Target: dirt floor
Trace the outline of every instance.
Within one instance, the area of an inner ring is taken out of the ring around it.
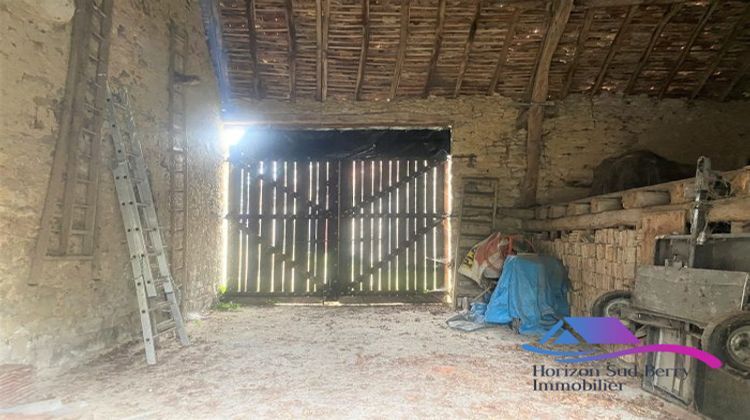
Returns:
[[[46,384],[47,397],[60,398],[68,407],[75,407],[75,417],[94,418],[211,418],[215,417],[246,418],[522,418],[549,419],[572,418],[694,418],[688,412],[641,391],[636,382],[629,382],[621,392],[542,392],[532,390],[532,365],[551,362],[546,357],[525,352],[519,346],[527,341],[503,326],[466,334],[446,328],[445,320],[452,314],[440,306],[342,307],[300,306],[246,307],[234,312],[214,312],[188,326],[193,345],[184,349],[171,344],[160,350],[158,366],[146,367],[141,350],[134,346],[119,351]]]

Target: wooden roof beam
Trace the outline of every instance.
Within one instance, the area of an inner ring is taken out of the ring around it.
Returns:
[[[585,12],[584,21],[577,40],[574,56],[570,66],[566,74],[561,93],[561,98],[565,98],[569,93],[573,80],[574,74],[576,70],[586,42],[588,38],[588,34],[590,30],[593,21],[594,15],[593,9],[589,9]]]
[[[688,0],[576,0],[575,2],[577,7],[587,9],[596,8],[619,7],[631,6],[650,5],[666,5],[685,2]]]
[[[650,58],[650,56],[656,44],[659,40],[666,26],[671,20],[682,8],[682,4],[674,4],[669,8],[655,28],[651,36],[650,40],[630,78],[624,92],[626,94],[631,94],[635,86],[637,79]]]
[[[255,17],[254,0],[245,0],[245,17],[247,22],[248,30],[249,45],[248,46],[250,54],[250,64],[253,74],[253,94],[256,99],[260,99],[262,96],[260,75],[258,70],[257,47],[257,35],[255,29]]]
[[[370,0],[363,0],[362,5],[362,46],[361,46],[359,62],[354,95],[356,101],[360,100],[360,95],[366,67],[370,35],[370,22],[369,18]]]
[[[401,72],[405,59],[409,33],[410,7],[410,0],[402,0],[401,3],[400,31],[399,46],[394,72],[390,89],[390,99],[393,100],[396,95],[400,81]]]
[[[722,47],[710,63],[706,71],[700,79],[698,84],[691,95],[691,99],[694,99],[698,96],[709,79],[714,73],[725,55],[734,44],[735,41],[741,30],[740,30],[744,24],[750,17],[750,4],[748,4],[742,16],[738,19],[730,30],[729,33],[723,42]]]
[[[327,0],[316,0],[316,37],[317,51],[316,70],[317,78],[316,83],[317,97],[319,101],[324,101],[327,96],[327,52],[328,30],[328,17],[330,13],[330,2]]]
[[[658,98],[661,99],[666,94],[671,83],[690,52],[695,42],[718,5],[718,0],[711,0],[711,1],[703,14],[699,23],[694,29],[691,34],[676,63],[673,67],[659,93]]]
[[[513,12],[506,34],[500,54],[499,54],[497,63],[490,84],[488,88],[487,95],[492,95],[495,93],[500,76],[507,60],[509,49],[515,37],[516,27],[522,12],[522,8],[516,8]]]
[[[573,6],[573,0],[554,0],[552,4],[552,11],[553,15],[547,30],[541,49],[539,62],[535,72],[531,94],[531,105],[528,111],[527,128],[526,158],[527,162],[526,172],[521,184],[520,199],[520,204],[525,207],[535,204],[539,172],[541,153],[543,113],[543,104],[547,99],[549,88],[549,71],[554,53],[557,48],[570,16]]]
[[[750,72],[750,51],[748,51],[742,59],[741,67],[721,96],[720,99],[722,101],[726,101],[729,96],[732,92],[736,86],[743,77]]]
[[[442,44],[443,34],[445,19],[445,12],[446,0],[439,0],[438,9],[437,24],[436,28],[432,54],[428,67],[425,85],[423,91],[423,96],[426,97],[429,95],[430,84],[436,67]]]
[[[288,44],[288,60],[289,82],[289,99],[294,100],[296,96],[296,53],[297,49],[296,44],[296,32],[294,20],[293,0],[285,0],[285,11],[287,24]]]
[[[603,83],[610,65],[620,46],[625,30],[632,20],[639,6],[638,5],[630,6],[614,38],[603,64],[602,65],[594,85],[591,91],[592,95],[598,93]]]
[[[460,65],[453,95],[455,98],[459,95],[461,87],[463,81],[470,56],[470,52],[475,38],[479,18],[481,11],[481,0],[474,0],[475,6],[475,12],[472,19],[468,35],[464,47],[463,58]]]

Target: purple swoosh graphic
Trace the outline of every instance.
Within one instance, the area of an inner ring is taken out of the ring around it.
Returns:
[[[715,356],[711,354],[695,348],[685,346],[669,344],[657,344],[635,347],[615,352],[596,355],[578,358],[568,358],[556,359],[560,362],[576,363],[600,360],[618,357],[624,355],[653,352],[667,352],[681,354],[689,356],[699,360],[707,364],[711,368],[716,369],[722,366],[722,361]]]

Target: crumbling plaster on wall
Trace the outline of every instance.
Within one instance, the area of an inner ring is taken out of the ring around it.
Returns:
[[[2,80],[0,92],[5,100],[0,113],[0,266],[0,362],[31,363],[40,367],[63,366],[79,362],[139,336],[140,331],[126,245],[110,172],[112,152],[108,137],[104,136],[97,234],[100,256],[95,269],[89,261],[45,262],[44,277],[37,287],[27,286],[31,255],[36,239],[57,137],[57,127],[65,84],[72,22],[47,17],[28,2],[1,2],[0,7],[4,36],[0,57]],[[168,224],[168,125],[167,102],[168,23],[170,15],[179,21],[187,16],[191,55],[188,61],[188,72],[201,76],[202,84],[188,88],[189,190],[189,241],[200,245],[188,248],[189,280],[184,292],[186,310],[201,310],[212,302],[221,273],[221,175],[222,155],[218,139],[219,111],[215,80],[209,62],[199,11],[196,4],[187,15],[185,0],[173,0],[156,3],[115,2],[110,62],[110,80],[127,85],[130,91],[140,138],[148,161],[161,224]]]

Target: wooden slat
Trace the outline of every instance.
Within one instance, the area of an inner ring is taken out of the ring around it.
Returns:
[[[408,271],[410,266],[406,247],[401,247],[400,244],[409,240],[408,231],[408,220],[398,220],[398,227],[397,238],[395,243],[399,277],[398,279],[397,290],[401,292],[408,290]],[[409,208],[407,207],[408,163],[405,159],[398,159],[398,178],[396,182],[398,195],[398,206],[399,212],[409,213]]]
[[[294,290],[296,295],[306,294],[307,281],[302,272],[308,270],[307,264],[308,246],[310,235],[310,230],[309,225],[311,222],[309,218],[299,219],[296,224],[296,235],[294,259],[300,269],[295,269]],[[297,182],[296,186],[299,197],[297,201],[296,214],[306,216],[310,214],[310,207],[305,204],[310,201],[309,190],[309,162],[301,161],[296,162]]]
[[[714,73],[727,52],[733,47],[735,46],[735,40],[740,33],[743,26],[750,18],[750,3],[746,6],[745,11],[730,29],[728,35],[724,38],[721,48],[711,61],[706,70],[693,91],[691,95],[691,99],[694,99],[698,96],[709,79]]]
[[[543,111],[542,103],[546,101],[549,88],[549,70],[552,58],[561,38],[573,7],[573,0],[558,0],[553,3],[553,16],[541,49],[540,60],[535,73],[531,97],[531,106],[528,111],[527,124],[527,132],[526,155],[527,165],[521,188],[521,206],[529,206],[535,203],[538,178],[539,174],[539,164],[541,152]]]
[[[649,61],[652,52],[656,44],[659,40],[666,26],[671,20],[681,9],[683,5],[680,2],[671,6],[665,13],[660,21],[655,28],[652,34],[649,42],[634,70],[632,73],[624,92],[628,95],[632,93],[638,78],[643,69]]]
[[[424,89],[423,90],[423,97],[427,97],[429,94],[431,81],[436,68],[438,59],[442,45],[443,35],[445,20],[445,10],[446,0],[439,0],[437,14],[437,23],[431,57],[428,66]]]
[[[400,13],[400,23],[399,46],[393,77],[391,83],[389,98],[392,100],[396,97],[396,95],[400,81],[401,73],[405,58],[409,33],[410,5],[410,0],[401,0]]]
[[[703,14],[699,23],[694,29],[688,41],[682,50],[677,61],[671,70],[667,78],[658,95],[660,100],[667,93],[669,86],[692,49],[695,42],[702,32],[706,24],[718,6],[718,0],[711,0],[711,1]]]
[[[355,100],[360,100],[360,96],[367,60],[370,36],[370,21],[369,16],[370,4],[370,0],[362,0],[362,39],[357,76],[355,84]]]
[[[506,64],[509,50],[514,40],[516,31],[516,27],[523,9],[517,7],[513,12],[510,23],[508,27],[501,51],[499,55],[487,93],[487,95],[493,95],[495,92],[501,75]]]
[[[273,285],[272,270],[272,253],[265,251],[261,251],[260,268],[260,273],[259,277],[260,285],[260,292],[264,292],[269,293],[273,292],[272,285]],[[269,182],[261,181],[261,214],[272,214],[273,208],[274,185]],[[273,231],[273,219],[261,219],[261,228],[259,235],[262,241],[270,245]],[[264,178],[272,180],[272,169],[273,171],[272,161],[267,160],[262,162],[263,172]]]
[[[595,94],[599,92],[606,76],[607,72],[614,57],[618,51],[622,41],[623,35],[630,24],[634,16],[638,9],[638,5],[633,5],[628,10],[613,40],[606,57],[601,67],[593,87],[591,93]]]
[[[283,280],[285,276],[284,269],[283,259],[274,256],[273,261],[273,274],[272,278],[273,282],[272,290],[277,293],[283,291]],[[273,247],[279,249],[283,252],[284,237],[283,226],[286,220],[272,220],[272,234],[271,243]],[[273,194],[272,211],[272,215],[279,215],[283,210],[283,199],[286,194],[279,187],[272,187]],[[282,161],[274,161],[272,165],[274,173],[276,184],[283,187],[285,174]]]
[[[259,262],[262,255],[260,244],[257,238],[261,228],[262,220],[250,221],[245,225],[250,233],[246,239],[247,244],[246,255],[247,272],[246,277],[246,290],[254,292],[260,290],[260,267]],[[250,215],[259,214],[262,205],[261,200],[261,180],[253,175],[258,173],[260,165],[258,161],[249,165],[249,172],[247,178],[247,196],[246,210]]]
[[[481,12],[481,0],[474,0],[475,6],[475,11],[470,25],[468,34],[464,46],[463,57],[458,72],[456,83],[453,94],[456,98],[460,92],[461,87],[469,60],[471,49],[473,45]]]

